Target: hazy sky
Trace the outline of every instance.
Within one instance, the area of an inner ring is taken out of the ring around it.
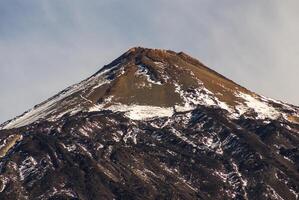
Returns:
[[[199,59],[207,65],[231,79],[246,87],[263,95],[282,100],[299,105],[299,0],[173,0],[74,0],[0,0],[0,122],[10,119],[44,100],[70,85],[83,79],[95,72],[131,47],[136,46],[170,49],[177,51],[183,51]]]

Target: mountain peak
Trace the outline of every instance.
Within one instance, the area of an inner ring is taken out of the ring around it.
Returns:
[[[285,118],[297,119],[298,115],[296,110],[288,105],[258,95],[237,84],[211,69],[206,66],[196,59],[182,52],[177,53],[170,50],[152,49],[140,47],[133,47],[89,78],[64,90],[48,100],[36,106],[32,110],[25,113],[21,116],[2,125],[3,128],[10,128],[17,127],[41,120],[55,120],[65,115],[75,114],[80,111],[85,112],[104,110],[106,109],[116,111],[124,112],[132,119],[149,119],[155,117],[170,116],[176,112],[182,112],[189,111],[200,105],[210,107],[214,107],[225,110],[232,119],[244,115],[251,116],[253,113],[263,119],[270,118],[277,118],[281,116],[280,111],[284,110],[285,114]]]
[[[299,108],[285,103],[261,96],[242,87],[204,65],[199,61],[182,52],[178,53],[167,50],[159,50],[134,47],[90,77],[77,84],[71,86],[18,117],[5,123],[0,126],[0,199],[12,200],[17,199],[171,199],[230,199],[234,200],[247,199],[279,199],[292,200],[298,199],[299,183],[298,165],[299,145]]]

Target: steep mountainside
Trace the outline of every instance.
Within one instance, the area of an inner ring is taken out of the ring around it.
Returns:
[[[137,47],[131,49],[87,79],[70,87],[14,119],[8,121],[0,126],[0,199],[134,199],[274,199],[296,200],[299,196],[299,107],[264,97],[248,90],[210,69],[185,53]]]

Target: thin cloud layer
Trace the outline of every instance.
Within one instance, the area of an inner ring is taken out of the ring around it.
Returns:
[[[130,47],[137,46],[171,49],[177,51],[184,51],[197,58],[212,68],[248,88],[261,94],[299,105],[298,81],[299,67],[299,44],[298,40],[299,30],[298,22],[299,2],[292,0],[281,1],[277,0],[269,1],[264,0],[242,1],[225,0],[221,1],[212,0],[176,0],[170,1],[164,0],[142,1],[138,0],[124,1],[117,0],[97,1],[50,0],[46,1],[34,0],[12,0],[0,2],[0,88],[1,92],[0,105],[0,121],[4,121],[19,114],[68,86],[85,78],[101,68]]]

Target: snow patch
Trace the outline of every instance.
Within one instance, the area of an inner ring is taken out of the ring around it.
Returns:
[[[134,127],[133,128],[129,130],[125,136],[123,138],[124,142],[127,143],[127,141],[130,137],[135,145],[136,143],[137,145],[137,137],[138,129]]]
[[[239,113],[239,115],[241,115],[245,113],[250,109],[253,109],[256,114],[257,112],[258,118],[259,119],[277,119],[280,115],[280,114],[275,108],[271,106],[266,102],[260,100],[248,94],[247,94],[240,92],[236,94],[236,96],[241,98],[245,101],[245,105],[240,104],[236,106],[236,108]]]
[[[64,147],[62,148],[68,149],[66,150],[70,152],[76,150],[76,145],[74,144],[66,145],[62,143],[60,144]]]
[[[177,108],[180,111],[190,111],[194,109],[197,105],[201,105],[209,107],[213,106],[232,112],[231,108],[225,103],[221,101],[210,91],[202,85],[198,88],[194,88],[192,92],[188,92],[181,89],[181,87],[178,83],[174,83],[175,87],[175,92],[179,94],[183,100],[184,101],[184,105],[182,106],[178,105]]]
[[[26,112],[20,116],[0,126],[0,130],[3,129],[9,129],[21,127],[32,123],[40,119],[44,119],[55,112],[55,108],[58,103],[64,100],[71,95],[77,92],[82,91],[86,91],[86,88],[91,88],[89,86],[93,86],[92,89],[95,89],[105,84],[110,82],[106,77],[107,73],[120,65],[116,65],[95,75],[79,83],[69,87],[53,97],[36,106],[30,110]],[[73,114],[81,110],[80,105],[79,107],[68,110],[56,117],[48,118],[48,120],[53,121],[58,118],[67,113],[71,113]],[[90,103],[91,101],[80,95],[80,99],[81,98]]]
[[[86,147],[80,144],[77,145],[91,158],[93,158],[92,154],[90,153]]]
[[[3,192],[6,187],[6,186],[9,181],[10,180],[6,177],[2,176],[0,176],[1,184],[0,193]]]
[[[24,178],[26,178],[32,173],[33,173],[37,171],[36,164],[37,166],[37,162],[33,157],[29,156],[31,157],[27,157],[22,163],[19,169],[19,174],[21,182],[22,181],[26,179]]]
[[[141,105],[137,105],[133,104],[134,105],[115,104],[105,108],[103,104],[99,104],[94,106],[89,109],[90,112],[97,111],[106,110],[110,110],[116,112],[124,112],[126,117],[127,117],[133,120],[145,120],[152,119],[158,117],[169,117],[173,115],[173,108],[169,107],[148,106]]]
[[[137,77],[138,76],[142,75],[146,77],[148,82],[154,84],[158,85],[162,85],[161,81],[157,81],[153,80],[147,67],[140,65],[138,65],[138,69],[136,73]]]

